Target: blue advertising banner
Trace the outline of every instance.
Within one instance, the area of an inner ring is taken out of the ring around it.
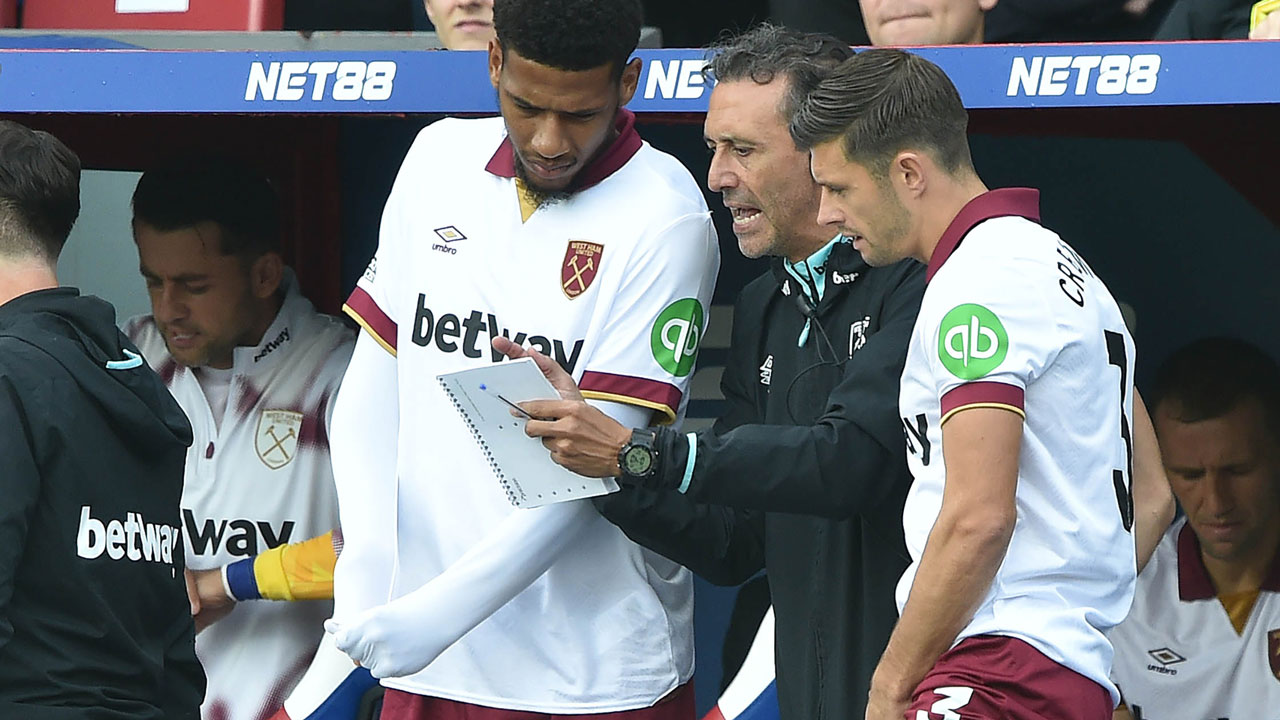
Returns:
[[[484,52],[405,51],[389,52],[253,52],[122,50],[0,50],[0,112],[109,113],[495,113],[496,97],[488,78]],[[968,108],[1098,107],[1280,103],[1280,42],[1234,42],[975,46],[927,48],[916,51],[940,65],[951,76]],[[655,50],[638,52],[644,69],[631,108],[637,112],[698,113],[705,111],[711,81],[701,75],[705,55],[699,50]]]

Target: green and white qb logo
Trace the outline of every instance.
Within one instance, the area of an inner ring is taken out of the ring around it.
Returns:
[[[676,377],[684,377],[690,373],[694,364],[704,325],[704,310],[696,298],[685,298],[673,302],[662,311],[654,323],[651,333],[651,347],[655,359],[662,368]]]
[[[943,318],[939,335],[939,357],[945,368],[954,375],[962,379],[969,380],[980,378],[995,370],[1005,359],[1009,345],[1007,333],[997,316],[985,307],[975,304],[962,304],[949,311]]]

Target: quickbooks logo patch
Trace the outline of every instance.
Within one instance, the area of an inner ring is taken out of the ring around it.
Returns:
[[[1003,362],[1008,350],[1008,336],[997,316],[985,307],[975,304],[962,304],[952,309],[943,318],[939,335],[939,357],[945,368],[955,376],[967,380],[981,378],[994,370]]]
[[[704,325],[704,310],[696,298],[685,298],[674,302],[665,308],[654,323],[651,334],[651,347],[655,359],[662,368],[676,377],[684,377],[690,373],[694,364]]]

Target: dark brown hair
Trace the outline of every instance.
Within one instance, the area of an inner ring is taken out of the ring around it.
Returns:
[[[807,96],[791,120],[790,128],[793,139],[804,149],[840,138],[845,156],[879,176],[887,171],[889,161],[899,152],[909,149],[929,150],[942,167],[952,173],[973,168],[967,138],[968,117],[955,86],[938,66],[919,56],[898,49],[876,48],[861,52],[840,65]]]
[[[1173,418],[1182,423],[1191,423],[1223,417],[1251,397],[1260,403],[1270,437],[1280,439],[1280,369],[1275,361],[1255,345],[1235,338],[1209,337],[1194,341],[1171,354],[1158,370],[1151,401],[1153,415],[1158,407],[1167,404]]]
[[[78,157],[62,142],[47,132],[33,130],[12,121],[0,121],[0,253],[12,255],[37,255],[51,262],[56,261],[80,212],[79,184],[81,173],[81,164]]]

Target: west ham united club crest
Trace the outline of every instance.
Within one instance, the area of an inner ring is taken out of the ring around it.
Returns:
[[[562,269],[562,290],[569,299],[574,299],[586,291],[596,276],[602,257],[603,245],[581,240],[569,240]]]
[[[273,470],[283,467],[291,461],[296,453],[298,441],[303,421],[303,414],[295,411],[275,409],[266,409],[261,413],[255,438],[255,449],[261,461]]]
[[[1280,629],[1273,629],[1268,632],[1268,657],[1271,671],[1276,679],[1280,682]]]

